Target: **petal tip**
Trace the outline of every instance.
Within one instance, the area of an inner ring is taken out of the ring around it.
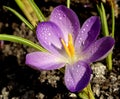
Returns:
[[[76,63],[75,62],[74,66],[70,67],[71,66],[67,66],[65,73],[65,82],[66,86],[68,89],[69,90],[72,92],[78,92],[85,88],[88,84],[90,80],[91,73],[91,69],[89,65],[87,63],[80,61]]]

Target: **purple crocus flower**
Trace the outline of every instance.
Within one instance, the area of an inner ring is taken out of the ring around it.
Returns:
[[[39,42],[44,48],[48,50],[48,52],[33,52],[29,54],[26,55],[26,64],[35,69],[40,70],[52,70],[61,68],[65,66],[65,76],[64,78],[66,87],[72,92],[76,92],[80,91],[87,86],[87,85],[90,80],[91,73],[91,69],[89,64],[98,60],[105,58],[107,55],[112,49],[114,44],[114,40],[110,37],[104,37],[100,39],[97,40],[100,30],[100,21],[98,17],[97,16],[93,16],[86,20],[82,27],[80,29],[80,24],[77,16],[74,11],[71,10],[62,5],[55,7],[55,9],[51,13],[49,21],[45,22],[42,22],[38,24],[36,32],[37,32],[37,37],[39,41]]]

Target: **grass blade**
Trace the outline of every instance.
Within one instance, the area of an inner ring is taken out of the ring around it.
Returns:
[[[46,51],[44,48],[37,44],[36,44],[33,42],[24,38],[12,35],[2,34],[0,34],[0,40],[2,40],[14,42],[18,43],[29,46],[36,49],[37,50],[42,51]]]
[[[33,8],[40,22],[42,22],[46,21],[46,19],[39,8],[38,7],[35,3],[34,0],[28,0],[31,5]]]
[[[12,12],[14,14],[23,22],[32,30],[34,29],[34,26],[29,23],[30,22],[26,20],[23,16],[13,9],[9,7],[5,6],[2,6]]]

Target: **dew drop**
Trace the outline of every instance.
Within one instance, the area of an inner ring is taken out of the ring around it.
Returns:
[[[51,36],[51,33],[48,33],[48,36]]]
[[[56,14],[54,17],[57,18]]]
[[[65,17],[67,16],[63,14],[63,17]]]
[[[83,32],[84,31],[87,29],[83,28]]]
[[[59,17],[59,20],[62,20],[62,17]]]
[[[88,24],[86,24],[86,27],[88,27]]]
[[[81,42],[79,39],[78,43],[80,44]]]
[[[80,36],[79,40],[82,41],[82,38]]]
[[[79,73],[79,70],[77,68],[76,73]]]
[[[84,33],[83,29],[81,32],[82,33]]]
[[[47,40],[47,37],[45,37],[45,40]]]
[[[81,65],[77,65],[78,69],[80,66]]]
[[[68,77],[67,82],[69,82],[70,81]]]
[[[58,15],[59,16],[62,14],[59,12]]]
[[[93,20],[93,18],[92,18],[88,20],[88,23],[91,23]]]
[[[82,44],[82,46],[86,43],[83,41]]]

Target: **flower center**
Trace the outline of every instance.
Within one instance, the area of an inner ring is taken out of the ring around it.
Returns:
[[[73,58],[75,54],[75,52],[73,44],[73,39],[72,34],[68,34],[68,44],[67,46],[65,42],[62,38],[61,41],[63,46],[66,52],[69,57]]]

